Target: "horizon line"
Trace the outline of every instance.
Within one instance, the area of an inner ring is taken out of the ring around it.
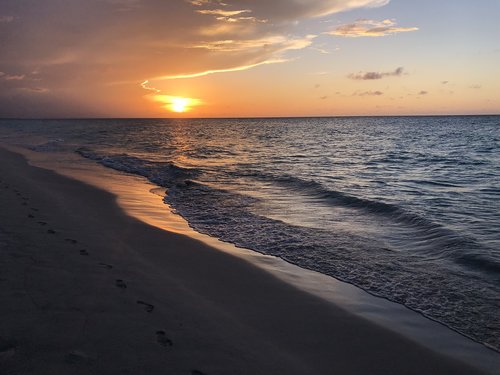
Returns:
[[[325,118],[352,118],[375,117],[455,117],[496,116],[500,116],[500,113],[480,113],[478,114],[417,114],[369,115],[321,115],[299,116],[244,116],[198,117],[102,117],[98,116],[92,117],[0,117],[1,121],[8,120],[135,120],[144,120],[148,119],[153,120],[196,120],[211,119],[215,120],[234,119],[286,119]]]

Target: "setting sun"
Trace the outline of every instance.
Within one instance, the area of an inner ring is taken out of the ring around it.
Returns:
[[[172,111],[180,113],[184,112],[188,109],[189,99],[185,98],[173,98],[171,103],[170,108]]]
[[[156,102],[162,103],[162,107],[163,107],[172,112],[178,113],[182,113],[190,111],[193,107],[202,104],[202,102],[200,99],[175,96],[157,94],[153,95],[148,95],[147,98]]]

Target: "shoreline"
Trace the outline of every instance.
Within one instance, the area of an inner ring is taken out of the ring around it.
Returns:
[[[247,262],[223,253],[188,237],[158,229],[125,215],[112,194],[39,168],[28,166],[21,156],[0,149],[3,213],[0,217],[0,226],[7,249],[1,264],[11,266],[18,271],[29,269],[41,280],[39,285],[18,286],[17,294],[2,287],[2,297],[12,305],[21,304],[17,312],[26,314],[26,298],[33,300],[34,311],[27,314],[35,321],[45,323],[29,337],[24,336],[18,317],[6,311],[10,325],[3,322],[0,338],[11,342],[7,358],[0,352],[0,360],[12,366],[21,366],[19,354],[31,358],[31,364],[46,360],[35,345],[36,339],[51,340],[50,363],[44,371],[63,369],[67,372],[85,369],[100,373],[118,373],[116,366],[118,358],[126,358],[123,367],[137,369],[131,373],[156,373],[164,366],[174,366],[172,373],[280,373],[377,373],[474,373],[473,369],[464,364],[437,354],[407,339],[281,281]],[[66,314],[69,321],[84,315],[81,344],[64,354],[63,348],[68,339],[63,332],[53,332],[68,322],[53,322],[40,317]],[[113,333],[113,337],[105,337],[96,326]],[[76,283],[79,288],[67,288],[65,282]],[[17,283],[15,272],[6,282]],[[118,329],[132,325],[130,333]],[[103,321],[113,323],[110,331]],[[6,336],[17,332],[22,338]],[[104,352],[111,365],[102,360]],[[54,289],[40,288],[57,284]],[[63,274],[50,274],[59,269]],[[120,349],[109,347],[116,343]],[[280,307],[275,303],[279,295]]]
[[[12,152],[22,154],[30,164],[52,171],[112,193],[116,196],[118,205],[129,215],[158,228],[190,237],[218,250],[243,259],[292,286],[334,304],[354,314],[406,337],[434,351],[463,361],[477,367],[496,370],[500,363],[500,353],[487,345],[477,341],[437,320],[428,317],[403,305],[375,295],[357,286],[324,274],[295,265],[281,258],[242,248],[195,231],[181,215],[173,213],[171,208],[164,201],[165,189],[136,174],[131,174],[105,167],[76,153],[62,152],[38,152],[22,147],[2,145]]]

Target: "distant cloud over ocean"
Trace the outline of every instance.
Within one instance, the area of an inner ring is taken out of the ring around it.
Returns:
[[[353,73],[349,74],[348,78],[355,80],[376,80],[381,79],[387,77],[398,77],[404,74],[403,73],[404,68],[403,67],[399,67],[394,70],[395,71],[385,72],[377,72],[373,71],[369,72],[363,72]]]

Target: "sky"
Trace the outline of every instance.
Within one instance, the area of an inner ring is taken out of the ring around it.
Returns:
[[[0,0],[0,117],[33,118],[120,117],[231,117],[386,115],[467,114],[500,114],[500,0],[134,0]]]

